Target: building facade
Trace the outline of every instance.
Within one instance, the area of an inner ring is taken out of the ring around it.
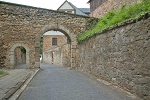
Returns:
[[[69,60],[71,56],[70,52],[71,52],[70,48],[71,48],[70,44],[71,40],[62,33],[54,31],[51,31],[51,33],[45,33],[43,36],[43,49],[42,62],[45,63],[59,65],[63,66],[70,67],[71,64]],[[58,11],[68,13],[79,15],[85,16],[89,16],[90,12],[90,9],[88,8],[78,8],[70,2],[68,2],[67,0],[56,10]]]
[[[90,13],[90,9],[88,8],[78,8],[70,2],[69,2],[66,0],[57,10],[57,11],[69,13],[76,14],[78,15],[89,16]]]
[[[48,31],[50,32],[46,32],[43,36],[43,46],[42,61],[43,63],[52,64],[63,66],[70,67],[71,63],[70,62],[70,56],[71,58],[70,51],[71,53],[70,46],[70,41],[63,33],[54,31]]]
[[[57,47],[58,47],[67,43],[67,37],[64,35],[56,35],[58,34],[54,35],[55,34],[51,35],[43,35],[43,51],[45,51],[56,48]]]
[[[143,0],[89,0],[88,3],[90,3],[90,9],[91,13],[90,11],[90,16],[93,17],[99,18],[103,16],[108,12],[114,9],[115,10],[116,10],[122,7],[123,6],[127,6],[137,3],[141,2]]]

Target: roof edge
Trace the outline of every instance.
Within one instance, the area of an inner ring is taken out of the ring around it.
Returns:
[[[67,2],[75,11],[74,7],[71,6],[73,5],[69,4],[71,3],[66,0],[62,3],[64,4],[60,4],[62,5],[57,9],[57,11]]]
[[[90,0],[86,3],[89,3],[93,0]]]

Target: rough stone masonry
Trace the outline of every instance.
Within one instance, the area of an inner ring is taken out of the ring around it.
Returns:
[[[95,75],[101,78],[110,82],[115,85],[119,86],[124,89],[138,96],[144,100],[150,100],[150,16],[149,18],[138,21],[136,23],[124,24],[123,26],[119,26],[112,29],[104,32],[99,35],[93,37],[88,40],[84,41],[79,47],[79,51],[80,55],[79,56],[80,60],[79,61],[79,65],[80,69],[87,72]]]
[[[33,7],[15,4],[0,1],[0,67],[14,68],[15,64],[14,55],[14,49],[19,46],[25,47],[26,51],[26,63],[28,68],[33,68],[40,67],[40,39],[43,34],[48,31],[53,30],[57,30],[63,33],[68,36],[71,40],[71,60],[70,58],[71,66],[69,67],[76,67],[76,58],[78,57],[73,57],[72,55],[76,55],[72,53],[76,53],[77,49],[77,41],[76,39],[77,35],[81,33],[86,29],[90,27],[92,20],[95,20],[95,18],[91,18],[83,16],[79,16],[72,14],[67,13],[63,13],[51,10]]]

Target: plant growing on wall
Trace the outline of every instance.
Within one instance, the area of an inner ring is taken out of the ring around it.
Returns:
[[[26,49],[25,48],[21,46],[20,48],[22,53],[26,53]]]
[[[112,11],[109,12],[101,18],[99,18],[99,20],[96,25],[95,27],[94,27],[90,30],[88,30],[81,34],[77,37],[78,43],[80,43],[85,40],[97,34],[103,33],[101,32],[103,31],[110,28],[110,27],[114,27],[115,26],[119,23],[121,23],[125,22],[129,20],[133,20],[138,18],[138,17],[147,13],[149,13],[150,15],[150,0],[143,0],[143,2],[140,2],[142,3],[132,5],[127,8],[124,6],[117,11],[112,10]]]
[[[0,75],[3,75],[4,73],[4,72],[0,70]]]

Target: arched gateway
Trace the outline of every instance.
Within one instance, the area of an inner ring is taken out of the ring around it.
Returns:
[[[29,67],[29,52],[30,50],[28,46],[23,43],[17,43],[13,45],[10,50],[10,68],[14,68],[15,66],[15,52],[14,52],[17,47],[24,47],[26,51],[26,61],[25,59],[27,67]]]
[[[74,48],[77,46],[76,37],[75,39],[76,35],[72,33],[66,28],[61,25],[57,24],[58,25],[51,23],[49,25],[45,25],[42,29],[41,33],[37,34],[35,41],[35,46],[36,44],[35,50],[36,48],[35,52],[36,50],[36,66],[39,66],[40,64],[39,58],[40,52],[39,53],[40,49],[40,44],[39,46],[40,42],[40,39],[43,34],[48,31],[53,30],[62,32],[62,33],[68,37],[70,42],[71,42],[71,55],[72,53],[71,57],[70,61],[71,59],[71,67],[75,67],[72,65],[74,60],[75,60],[75,56],[72,55],[76,55],[76,48]],[[72,43],[73,44],[74,44],[75,47],[73,47]]]
[[[81,16],[72,14],[59,12],[52,10],[45,9],[27,6],[9,3],[0,1],[0,41],[1,41],[4,49],[1,50],[1,55],[5,56],[4,62],[5,60],[4,66],[9,68],[13,68],[14,64],[13,59],[14,56],[13,51],[16,46],[20,46],[21,45],[27,50],[26,57],[27,68],[33,68],[40,67],[40,39],[42,35],[46,32],[50,30],[57,30],[63,32],[66,36],[70,38],[71,42],[71,57],[70,62],[71,60],[71,66],[69,67],[77,67],[78,59],[78,48],[77,39],[76,41],[77,36],[91,26],[94,19],[95,18],[90,18],[85,16]],[[0,59],[4,59],[2,58],[0,58]]]

